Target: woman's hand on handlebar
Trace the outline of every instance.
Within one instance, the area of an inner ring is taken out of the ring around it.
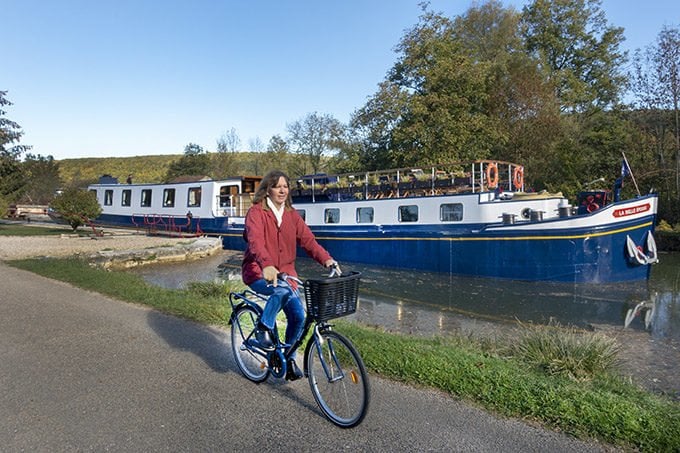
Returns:
[[[330,268],[330,272],[329,277],[337,276],[341,276],[342,272],[338,263],[338,262],[332,259],[328,259],[324,264],[326,268]]]
[[[272,286],[277,286],[277,282],[278,270],[275,266],[266,266],[263,270],[263,277],[266,281],[271,282]]]
[[[288,280],[297,282],[299,284],[303,284],[303,281],[296,277],[288,274],[286,273],[280,273],[277,275],[277,279],[283,281],[287,282],[290,281]]]

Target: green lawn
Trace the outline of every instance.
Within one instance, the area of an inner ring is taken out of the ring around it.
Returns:
[[[38,236],[51,235],[74,234],[74,231],[69,227],[36,226],[29,226],[25,224],[13,223],[0,223],[0,236]],[[82,231],[78,231],[78,234],[87,234]]]

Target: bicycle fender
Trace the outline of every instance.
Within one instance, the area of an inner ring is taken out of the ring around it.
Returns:
[[[235,313],[240,309],[245,306],[248,306],[254,309],[255,309],[259,316],[263,315],[262,314],[263,309],[258,304],[251,302],[242,301],[233,307],[232,313],[227,324],[232,325]]]

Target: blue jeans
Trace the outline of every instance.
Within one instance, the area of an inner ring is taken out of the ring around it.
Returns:
[[[282,308],[287,318],[287,325],[285,335],[285,343],[292,345],[298,340],[304,327],[305,313],[303,305],[301,301],[299,292],[290,287],[286,282],[279,281],[277,287],[271,286],[265,279],[260,279],[249,285],[251,289],[257,293],[268,296],[260,322],[271,330],[274,328],[277,314]],[[290,357],[294,359],[294,352]]]

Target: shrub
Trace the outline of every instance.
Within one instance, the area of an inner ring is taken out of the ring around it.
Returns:
[[[76,188],[68,188],[54,199],[51,205],[52,209],[61,215],[66,222],[71,226],[74,231],[80,226],[85,224],[86,219],[93,219],[99,216],[102,211],[100,206],[94,194],[88,191]]]
[[[587,381],[599,374],[610,371],[618,367],[619,363],[618,354],[620,347],[615,340],[606,336],[591,332],[586,332],[576,328],[563,328],[558,325],[553,324],[546,326],[532,326],[522,325],[525,329],[519,340],[512,348],[512,353],[521,360],[546,372],[550,375],[561,375],[577,381]]]
[[[656,228],[657,231],[665,232],[669,232],[674,230],[673,229],[669,223],[665,220],[661,220],[658,224]]]

